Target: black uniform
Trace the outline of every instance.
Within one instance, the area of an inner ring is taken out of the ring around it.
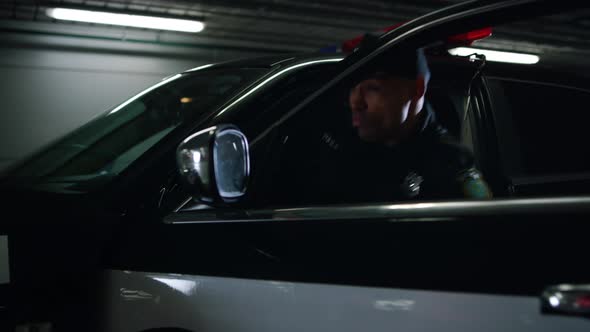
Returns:
[[[392,147],[376,146],[372,149],[363,148],[366,152],[375,156],[367,166],[378,171],[370,173],[370,169],[360,168],[369,173],[373,183],[380,183],[374,187],[378,193],[394,201],[420,199],[429,200],[460,198],[491,198],[491,193],[480,172],[476,169],[473,156],[469,150],[460,144],[436,121],[435,115],[427,103],[423,111],[423,120],[417,134],[407,141]],[[364,154],[358,150],[359,155]]]
[[[474,165],[474,160],[470,151],[459,144],[436,120],[432,109],[427,104],[423,110],[422,123],[417,133],[409,140],[391,147],[378,144],[364,143],[353,133],[345,133],[329,130],[315,132],[309,130],[291,134],[285,146],[282,158],[282,170],[276,178],[280,180],[275,184],[282,188],[277,193],[276,200],[286,203],[313,204],[385,202],[392,202],[414,200],[434,200],[459,198],[491,198],[491,193],[481,175]]]

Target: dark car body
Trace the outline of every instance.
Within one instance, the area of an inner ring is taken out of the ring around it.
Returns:
[[[113,295],[96,286],[103,283],[101,271],[133,271],[320,284],[358,286],[538,298],[547,287],[562,284],[589,284],[590,270],[585,262],[590,206],[588,169],[574,149],[557,144],[548,150],[533,150],[540,133],[519,131],[535,113],[513,116],[540,88],[554,104],[565,98],[575,107],[590,94],[587,77],[575,73],[511,65],[487,64],[441,54],[428,55],[433,79],[427,96],[441,122],[463,143],[471,147],[477,164],[497,198],[489,201],[389,202],[304,206],[274,204],[266,189],[272,179],[275,150],[282,140],[281,131],[298,112],[315,103],[318,109],[332,107],[346,117],[346,104],[331,105],[317,102],[345,79],[356,75],[374,58],[400,47],[409,47],[443,32],[435,28],[439,24],[450,34],[478,27],[478,20],[501,22],[523,12],[552,12],[545,1],[471,2],[412,21],[387,34],[377,46],[360,50],[341,61],[343,55],[323,54],[282,56],[230,62],[183,73],[182,77],[245,69],[258,69],[257,75],[190,121],[183,121],[105,182],[99,178],[58,185],[49,177],[23,176],[21,170],[35,165],[44,151],[8,172],[2,183],[3,207],[13,215],[5,218],[0,230],[8,239],[10,283],[3,286],[5,325],[48,322],[60,329],[110,327],[97,299]],[[197,130],[225,123],[237,126],[249,138],[253,175],[246,198],[234,204],[206,204],[192,199],[178,172],[175,155],[179,142]],[[309,128],[309,134],[318,136],[317,145],[333,128],[322,127],[333,119],[319,117]],[[536,104],[537,117],[547,113],[545,121],[551,123],[551,109],[539,110],[547,101]],[[587,320],[574,327],[588,328]],[[562,137],[572,129],[564,128]]]

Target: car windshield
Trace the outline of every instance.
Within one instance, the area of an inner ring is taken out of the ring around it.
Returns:
[[[197,122],[203,116],[230,99],[245,86],[263,75],[268,70],[260,68],[228,68],[224,69],[211,69],[175,75],[145,90],[118,106],[98,117],[35,155],[13,172],[11,176],[28,179],[45,190],[54,191],[84,191],[107,182],[121,172],[175,128],[184,124]]]

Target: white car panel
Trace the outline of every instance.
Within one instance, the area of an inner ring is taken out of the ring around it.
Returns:
[[[110,298],[102,302],[105,306],[104,331],[139,331],[159,327],[173,327],[202,332],[254,331],[258,332],[271,331],[409,331],[433,332],[450,331],[491,331],[534,331],[538,332],[561,331],[577,332],[590,331],[590,320],[584,318],[543,315],[540,310],[540,299],[536,297],[478,294],[333,285],[186,275],[146,273],[110,270],[106,275],[108,288],[104,294]]]

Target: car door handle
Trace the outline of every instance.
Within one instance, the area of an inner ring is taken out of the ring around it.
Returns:
[[[542,295],[542,312],[549,313],[572,315],[590,316],[590,284],[582,285],[562,284],[546,288]]]

